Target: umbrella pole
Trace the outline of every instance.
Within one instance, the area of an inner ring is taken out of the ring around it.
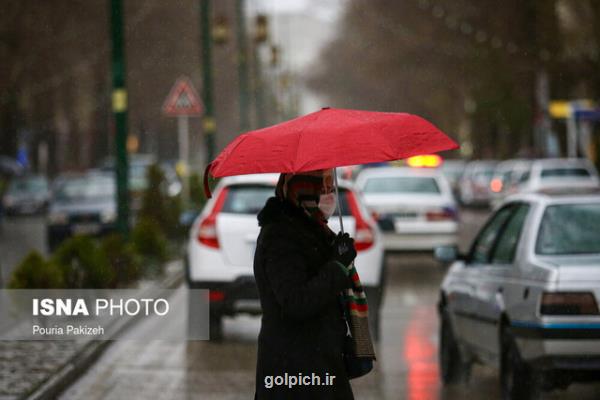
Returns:
[[[337,168],[334,168],[334,184],[336,196],[337,207],[337,211],[339,219],[340,226],[342,234],[344,233],[344,229],[342,217],[341,213],[340,200],[339,196],[338,185]]]

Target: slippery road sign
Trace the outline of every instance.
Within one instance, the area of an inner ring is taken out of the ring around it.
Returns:
[[[203,112],[203,108],[202,103],[198,94],[194,88],[190,80],[186,77],[182,77],[177,80],[166,99],[162,108],[164,113],[170,116],[176,117],[181,116],[201,116]]]

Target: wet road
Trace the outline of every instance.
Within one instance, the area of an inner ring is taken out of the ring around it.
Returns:
[[[243,316],[233,319],[225,319],[225,340],[220,343],[205,341],[200,342],[116,341],[86,374],[62,395],[61,399],[247,399],[253,398],[256,355],[256,339],[260,326],[260,318]],[[438,290],[444,271],[425,256],[393,256],[388,259],[388,278],[382,313],[381,341],[375,346],[378,358],[374,371],[365,377],[351,381],[356,399],[406,399],[413,400],[448,399],[499,399],[497,372],[491,368],[475,367],[469,385],[442,388],[438,376],[437,353],[437,319],[435,308]],[[598,399],[599,386],[577,385],[564,392],[555,392],[543,398],[550,399]],[[461,247],[465,248],[484,218],[482,213],[463,213],[463,227],[461,235]],[[181,321],[157,324],[150,320],[134,327],[136,335],[154,329],[174,329]],[[182,286],[172,299],[173,306],[185,309],[186,291]],[[176,318],[185,318],[183,311]]]

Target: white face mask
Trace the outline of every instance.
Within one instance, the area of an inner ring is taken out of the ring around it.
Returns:
[[[329,219],[334,213],[336,209],[337,204],[336,197],[335,193],[331,193],[327,194],[321,194],[318,206],[325,218]]]

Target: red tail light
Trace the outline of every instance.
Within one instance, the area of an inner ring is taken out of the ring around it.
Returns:
[[[224,187],[221,191],[215,201],[213,208],[210,213],[200,224],[197,238],[200,243],[212,248],[219,248],[219,243],[217,234],[216,219],[219,212],[220,212],[227,197],[228,189]]]
[[[490,188],[494,193],[498,193],[502,191],[503,185],[503,184],[502,180],[498,178],[495,178],[490,181]]]
[[[225,298],[225,294],[223,291],[217,290],[210,290],[209,293],[209,302],[214,302],[223,301]]]
[[[590,292],[546,292],[542,294],[540,306],[540,313],[543,315],[596,315],[600,314],[594,295]]]
[[[366,221],[361,213],[357,200],[353,193],[347,190],[346,194],[349,207],[353,217],[355,218],[355,248],[357,252],[360,251],[366,250],[373,246],[374,242],[374,232],[372,226]]]

